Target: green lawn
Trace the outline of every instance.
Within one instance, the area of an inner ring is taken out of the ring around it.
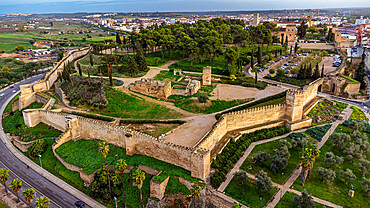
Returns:
[[[145,54],[146,60],[149,66],[156,66],[158,67],[163,65],[169,61],[174,60],[179,60],[184,58],[181,54],[177,52],[165,53],[164,59],[162,59],[162,56],[160,51],[156,51],[158,52],[150,53]]]
[[[306,182],[305,187],[304,187],[307,191],[315,196],[334,203],[343,206],[351,207],[355,208],[356,207],[360,208],[365,207],[370,207],[370,202],[363,188],[361,183],[362,179],[361,172],[355,165],[359,160],[354,158],[352,164],[346,159],[346,155],[334,145],[331,139],[328,139],[324,146],[319,150],[321,151],[320,156],[316,160],[310,181]],[[333,167],[336,173],[336,177],[334,181],[327,183],[323,183],[319,177],[317,173],[318,167],[332,168],[324,162],[325,153],[331,151],[336,155],[344,157],[344,162],[338,167]],[[350,182],[346,185],[343,179],[339,177],[340,169],[344,170],[348,168],[352,170],[357,177],[354,181]],[[339,125],[335,132],[349,133],[353,131],[353,130],[342,125]],[[303,188],[301,185],[301,178],[299,177],[294,184],[294,188],[302,192]],[[351,188],[350,184],[353,184],[355,194],[353,198],[348,197],[348,192]],[[370,173],[366,173],[366,178],[369,178]]]
[[[360,109],[358,107],[352,106],[351,109],[352,107],[353,111],[349,119],[350,120],[356,119],[359,120],[366,121],[367,124],[368,120],[364,112]]]
[[[7,208],[7,207],[1,200],[0,203],[0,208]]]
[[[307,116],[313,119],[312,124],[312,126],[320,125],[321,124],[328,123],[336,121],[340,113],[346,108],[348,104],[334,101],[332,101],[336,103],[335,105],[331,105],[331,104],[325,101],[321,101],[316,104],[316,105],[308,114]]]
[[[84,168],[83,171],[89,174],[93,173],[97,169],[104,165],[105,163],[104,159],[101,154],[98,153],[98,142],[95,140],[84,140],[82,139],[75,142],[71,141],[66,142],[56,149],[56,152],[67,162],[80,167]],[[136,166],[140,164],[148,166],[153,168],[157,170],[161,170],[167,174],[182,177],[189,180],[193,180],[190,176],[190,172],[184,169],[174,165],[158,160],[154,158],[142,155],[136,155],[130,156],[125,154],[125,149],[110,144],[110,152],[107,157],[108,165],[115,165],[117,160],[124,159],[128,165]]]
[[[259,193],[256,187],[254,182],[248,181],[241,185],[233,178],[225,190],[225,194],[240,202],[240,203],[249,207],[257,208],[258,207],[264,207],[275,193],[276,193],[277,189],[278,188],[274,188],[270,191],[265,193]]]
[[[298,166],[299,160],[299,151],[295,150],[294,148],[290,148],[289,151],[291,155],[291,156],[288,160],[288,164],[286,169],[281,171],[277,173],[275,173],[270,170],[271,160],[263,165],[261,166],[255,163],[253,163],[253,159],[252,159],[256,154],[259,151],[264,151],[268,153],[269,153],[272,157],[275,153],[274,149],[279,149],[280,147],[279,142],[281,139],[258,145],[254,148],[242,165],[241,169],[245,171],[253,174],[257,174],[260,170],[263,170],[268,173],[268,174],[271,178],[273,182],[280,183],[280,184],[285,182],[289,177],[292,171]],[[287,138],[283,138],[290,142],[292,138],[288,137],[285,137]],[[252,166],[252,169],[247,168]]]
[[[94,112],[104,115],[122,118],[150,119],[172,119],[181,117],[182,114],[163,106],[147,101],[143,98],[125,93],[121,91],[114,89],[108,89],[105,93],[106,99],[109,101],[106,107],[102,109],[93,109]]]
[[[18,110],[13,113],[12,113],[5,118],[3,120],[3,127],[5,132],[14,135],[20,136],[21,140],[26,142],[38,139],[54,137],[55,138],[59,136],[61,132],[60,131],[56,129],[52,129],[47,125],[41,122],[34,127],[30,128],[29,128],[25,125],[24,120],[21,114],[21,111]],[[42,106],[43,105],[36,103],[34,103],[29,106],[29,108],[38,108]],[[11,107],[11,102],[8,106],[10,105]]]
[[[196,63],[195,61],[191,66],[191,62],[188,60],[183,61],[175,63],[169,66],[170,69],[182,69],[182,71],[202,72],[203,68],[203,67],[210,66],[212,67],[212,74],[228,75],[228,71],[225,69],[226,65],[226,60],[224,56],[222,55],[218,55],[220,56],[217,56],[212,59],[212,63],[209,62],[209,59],[206,59],[201,62]]]

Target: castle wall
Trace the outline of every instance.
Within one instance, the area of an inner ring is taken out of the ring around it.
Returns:
[[[53,127],[61,131],[65,131],[66,129],[66,117],[65,119],[66,114],[57,112],[48,111],[40,110],[39,113],[41,118],[40,121]]]
[[[344,92],[348,92],[347,93],[352,95],[354,94],[358,94],[360,90],[360,85],[362,84],[358,83],[348,83],[344,90]]]

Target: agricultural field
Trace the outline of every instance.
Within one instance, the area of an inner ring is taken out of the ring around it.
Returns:
[[[368,159],[369,157],[369,151],[366,153],[359,150],[351,153],[348,147],[352,145],[356,145],[360,142],[364,145],[361,149],[368,146],[369,138],[369,133],[360,131],[360,133],[364,135],[365,140],[359,140],[359,135],[354,134],[355,130],[350,128],[348,123],[351,123],[347,121],[340,125],[336,128],[335,133],[341,133],[349,135],[350,141],[343,143],[344,145],[341,150],[334,142],[333,135],[329,138],[325,144],[320,150],[320,156],[316,159],[310,179],[306,182],[304,187],[301,186],[301,177],[298,178],[293,185],[294,189],[301,191],[304,189],[315,196],[342,206],[351,207],[370,207],[368,196],[361,183],[364,177],[369,179],[370,173],[366,173],[362,176],[362,172],[356,165],[359,161],[359,157],[361,154],[363,158]],[[335,177],[336,178],[324,181],[318,172],[319,167],[327,168],[335,172]],[[338,164],[328,164],[325,160],[327,152],[331,152],[338,157],[342,157],[343,162]],[[351,170],[355,176],[352,180],[347,182],[341,175],[341,172],[347,169]],[[353,198],[348,196],[348,192],[351,188],[352,184],[355,194]],[[351,157],[347,156],[351,154]]]
[[[333,122],[337,119],[340,113],[346,108],[348,104],[332,101],[335,105],[326,101],[320,101],[308,114],[307,116],[313,119],[312,124],[312,126],[320,125],[321,124]]]

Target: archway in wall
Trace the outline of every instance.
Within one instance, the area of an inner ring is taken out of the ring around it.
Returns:
[[[322,85],[321,83],[318,87],[317,91],[320,92],[322,92]]]
[[[334,95],[335,93],[336,85],[333,83],[332,86],[332,91],[331,91]]]

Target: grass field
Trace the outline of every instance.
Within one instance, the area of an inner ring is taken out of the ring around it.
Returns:
[[[191,66],[191,62],[188,60],[183,61],[175,63],[169,66],[170,69],[182,69],[182,71],[202,72],[203,68],[203,67],[210,66],[212,67],[212,74],[228,75],[228,73],[226,69],[225,68],[226,64],[226,60],[224,56],[222,55],[221,55],[214,58],[213,59],[211,64],[209,61],[209,59],[207,59],[197,63],[195,61]]]
[[[61,132],[59,130],[55,129],[50,129],[50,127],[42,122],[36,125],[35,127],[29,128],[25,125],[23,117],[21,116],[21,112],[18,110],[11,115],[11,114],[4,118],[2,122],[3,122],[3,127],[5,132],[16,135],[20,136],[21,140],[26,142],[38,139],[44,138],[57,137],[59,136]],[[32,103],[28,108],[39,108],[43,105],[37,103]],[[5,110],[10,110],[9,109],[8,106],[7,109]],[[11,106],[11,102],[10,104],[9,106]]]
[[[0,203],[0,208],[7,208],[7,207],[1,200]]]
[[[84,140],[82,139],[75,142],[71,141],[66,142],[56,149],[56,152],[67,162],[80,167],[83,168],[83,171],[89,174],[93,173],[97,169],[105,165],[104,159],[102,155],[98,153],[98,142],[94,140]],[[189,180],[193,180],[190,176],[190,172],[184,169],[168,163],[158,160],[154,158],[142,155],[136,155],[130,156],[125,154],[125,149],[110,144],[110,152],[107,156],[108,165],[112,166],[116,164],[116,161],[120,159],[124,159],[128,165],[136,166],[140,164],[148,166],[153,168],[157,170],[161,170],[168,175],[172,175],[182,177]]]
[[[130,95],[120,91],[114,89],[110,89],[105,92],[106,99],[108,100],[108,105],[103,109],[96,109],[93,111],[104,115],[122,118],[152,119],[168,119],[179,118],[182,114],[163,106],[147,101],[141,97]]]
[[[370,207],[370,202],[361,184],[362,179],[361,172],[355,165],[358,161],[358,159],[353,159],[353,162],[349,162],[346,158],[347,155],[343,153],[343,150],[339,150],[335,145],[334,147],[332,140],[329,138],[325,144],[320,150],[321,151],[320,156],[316,159],[310,180],[306,183],[304,188],[299,184],[301,184],[301,180],[300,176],[294,183],[294,188],[300,191],[304,189],[315,196],[334,203],[338,205],[356,208],[365,207]],[[331,182],[327,183],[323,183],[320,178],[317,172],[318,167],[333,168],[336,173],[336,178]],[[333,152],[335,155],[344,157],[344,162],[337,167],[328,166],[324,161],[326,151],[327,152]],[[353,181],[346,184],[343,179],[339,177],[340,170],[344,170],[348,168],[352,170],[357,178]],[[349,128],[342,125],[339,125],[335,131],[336,132],[346,133],[348,134],[352,132],[353,130]],[[351,188],[351,184],[353,184],[355,195],[352,199],[348,196],[348,192]],[[369,178],[370,174],[369,172],[364,177]],[[368,153],[367,159],[369,155]]]
[[[368,122],[368,120],[364,112],[360,109],[358,107],[352,106],[351,109],[352,107],[353,111],[349,119],[349,120],[358,119],[356,120],[361,120],[367,122]]]
[[[278,188],[274,188],[270,191],[265,193],[261,193],[257,190],[254,182],[248,181],[241,185],[233,178],[225,190],[225,194],[240,202],[240,203],[249,207],[264,207],[270,199],[276,192]]]

